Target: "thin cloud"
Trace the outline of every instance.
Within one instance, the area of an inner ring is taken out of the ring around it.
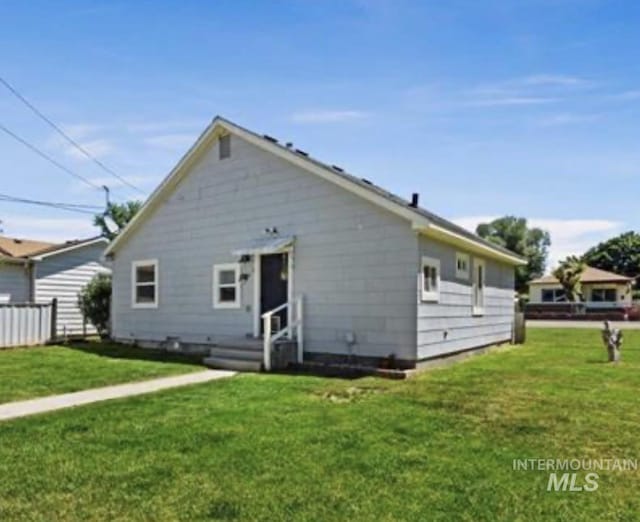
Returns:
[[[550,127],[572,125],[586,123],[591,123],[600,119],[600,115],[594,114],[581,114],[561,113],[546,116],[541,118],[536,122],[539,126],[546,127]]]
[[[515,79],[511,82],[518,84],[536,86],[565,87],[582,87],[591,86],[592,82],[583,78],[574,76],[545,74],[538,74]]]
[[[8,214],[2,213],[2,224],[3,233],[9,236],[55,242],[60,242],[73,239],[78,239],[96,236],[100,231],[92,225],[92,216],[88,215],[76,218],[50,217],[43,218],[30,216],[22,214]]]
[[[624,223],[616,221],[603,219],[566,219],[532,218],[527,220],[529,225],[546,230],[550,233],[551,239],[547,269],[551,269],[556,266],[558,262],[570,255],[580,255],[593,246],[623,231]],[[499,216],[468,216],[454,219],[455,223],[469,230],[474,232],[478,224],[489,222]]]
[[[490,97],[468,101],[467,105],[471,106],[482,107],[517,106],[538,105],[560,101],[556,98],[525,96],[496,96]]]
[[[100,158],[106,157],[115,151],[115,146],[111,140],[101,137],[96,136],[97,133],[103,131],[104,127],[99,125],[83,123],[76,124],[67,124],[62,126],[62,130],[75,141],[85,150],[95,157]],[[67,156],[76,160],[89,161],[89,158],[78,149],[57,133],[52,133],[46,141],[46,146],[51,150],[61,150]]]
[[[291,120],[295,123],[311,124],[324,123],[340,123],[361,120],[369,116],[370,115],[366,112],[355,110],[312,110],[308,111],[295,112],[291,116]]]
[[[635,100],[640,99],[640,90],[629,90],[613,95],[612,97],[616,99],[623,100]]]

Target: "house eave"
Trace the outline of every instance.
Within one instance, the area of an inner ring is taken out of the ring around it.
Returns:
[[[412,227],[421,234],[425,236],[460,248],[478,255],[493,259],[515,266],[520,266],[528,264],[526,260],[516,255],[512,255],[492,247],[480,241],[474,240],[435,224],[431,223],[425,226],[415,222]]]

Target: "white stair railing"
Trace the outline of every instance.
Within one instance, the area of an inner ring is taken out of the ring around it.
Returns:
[[[263,363],[265,371],[270,371],[272,366],[271,361],[271,354],[274,343],[286,335],[290,339],[295,339],[297,346],[297,362],[302,364],[303,360],[304,341],[303,336],[303,296],[299,295],[293,302],[287,302],[263,314],[262,313],[263,327]],[[286,326],[275,332],[273,330],[273,323],[272,318],[279,312],[286,309],[290,320]]]

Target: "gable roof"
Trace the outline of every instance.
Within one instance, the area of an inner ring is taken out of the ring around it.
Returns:
[[[228,133],[236,135],[254,145],[343,188],[389,211],[406,219],[417,232],[465,247],[469,250],[493,257],[514,265],[526,264],[524,259],[510,251],[483,239],[467,230],[424,209],[411,206],[409,201],[383,189],[365,179],[349,174],[337,166],[324,163],[310,156],[302,150],[282,145],[272,137],[258,134],[217,115],[211,123],[150,196],[141,209],[105,251],[105,256],[115,252],[137,228],[178,184],[201,153],[220,136]]]
[[[41,260],[47,257],[90,245],[102,243],[106,244],[108,241],[103,236],[95,237],[79,240],[72,240],[61,243],[54,243],[42,241],[7,237],[8,236],[0,236],[0,257],[4,257],[10,260],[25,261],[30,259],[37,261]]]
[[[587,266],[580,277],[580,283],[627,283],[635,280],[633,278],[617,274],[589,266]],[[529,284],[559,284],[559,280],[552,275],[546,275],[542,277],[531,281]]]

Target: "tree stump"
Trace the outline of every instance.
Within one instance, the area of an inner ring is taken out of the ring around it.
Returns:
[[[608,356],[608,361],[618,363],[621,359],[621,349],[623,338],[622,330],[611,328],[609,321],[604,321],[604,328],[601,333],[603,341],[607,350]]]

